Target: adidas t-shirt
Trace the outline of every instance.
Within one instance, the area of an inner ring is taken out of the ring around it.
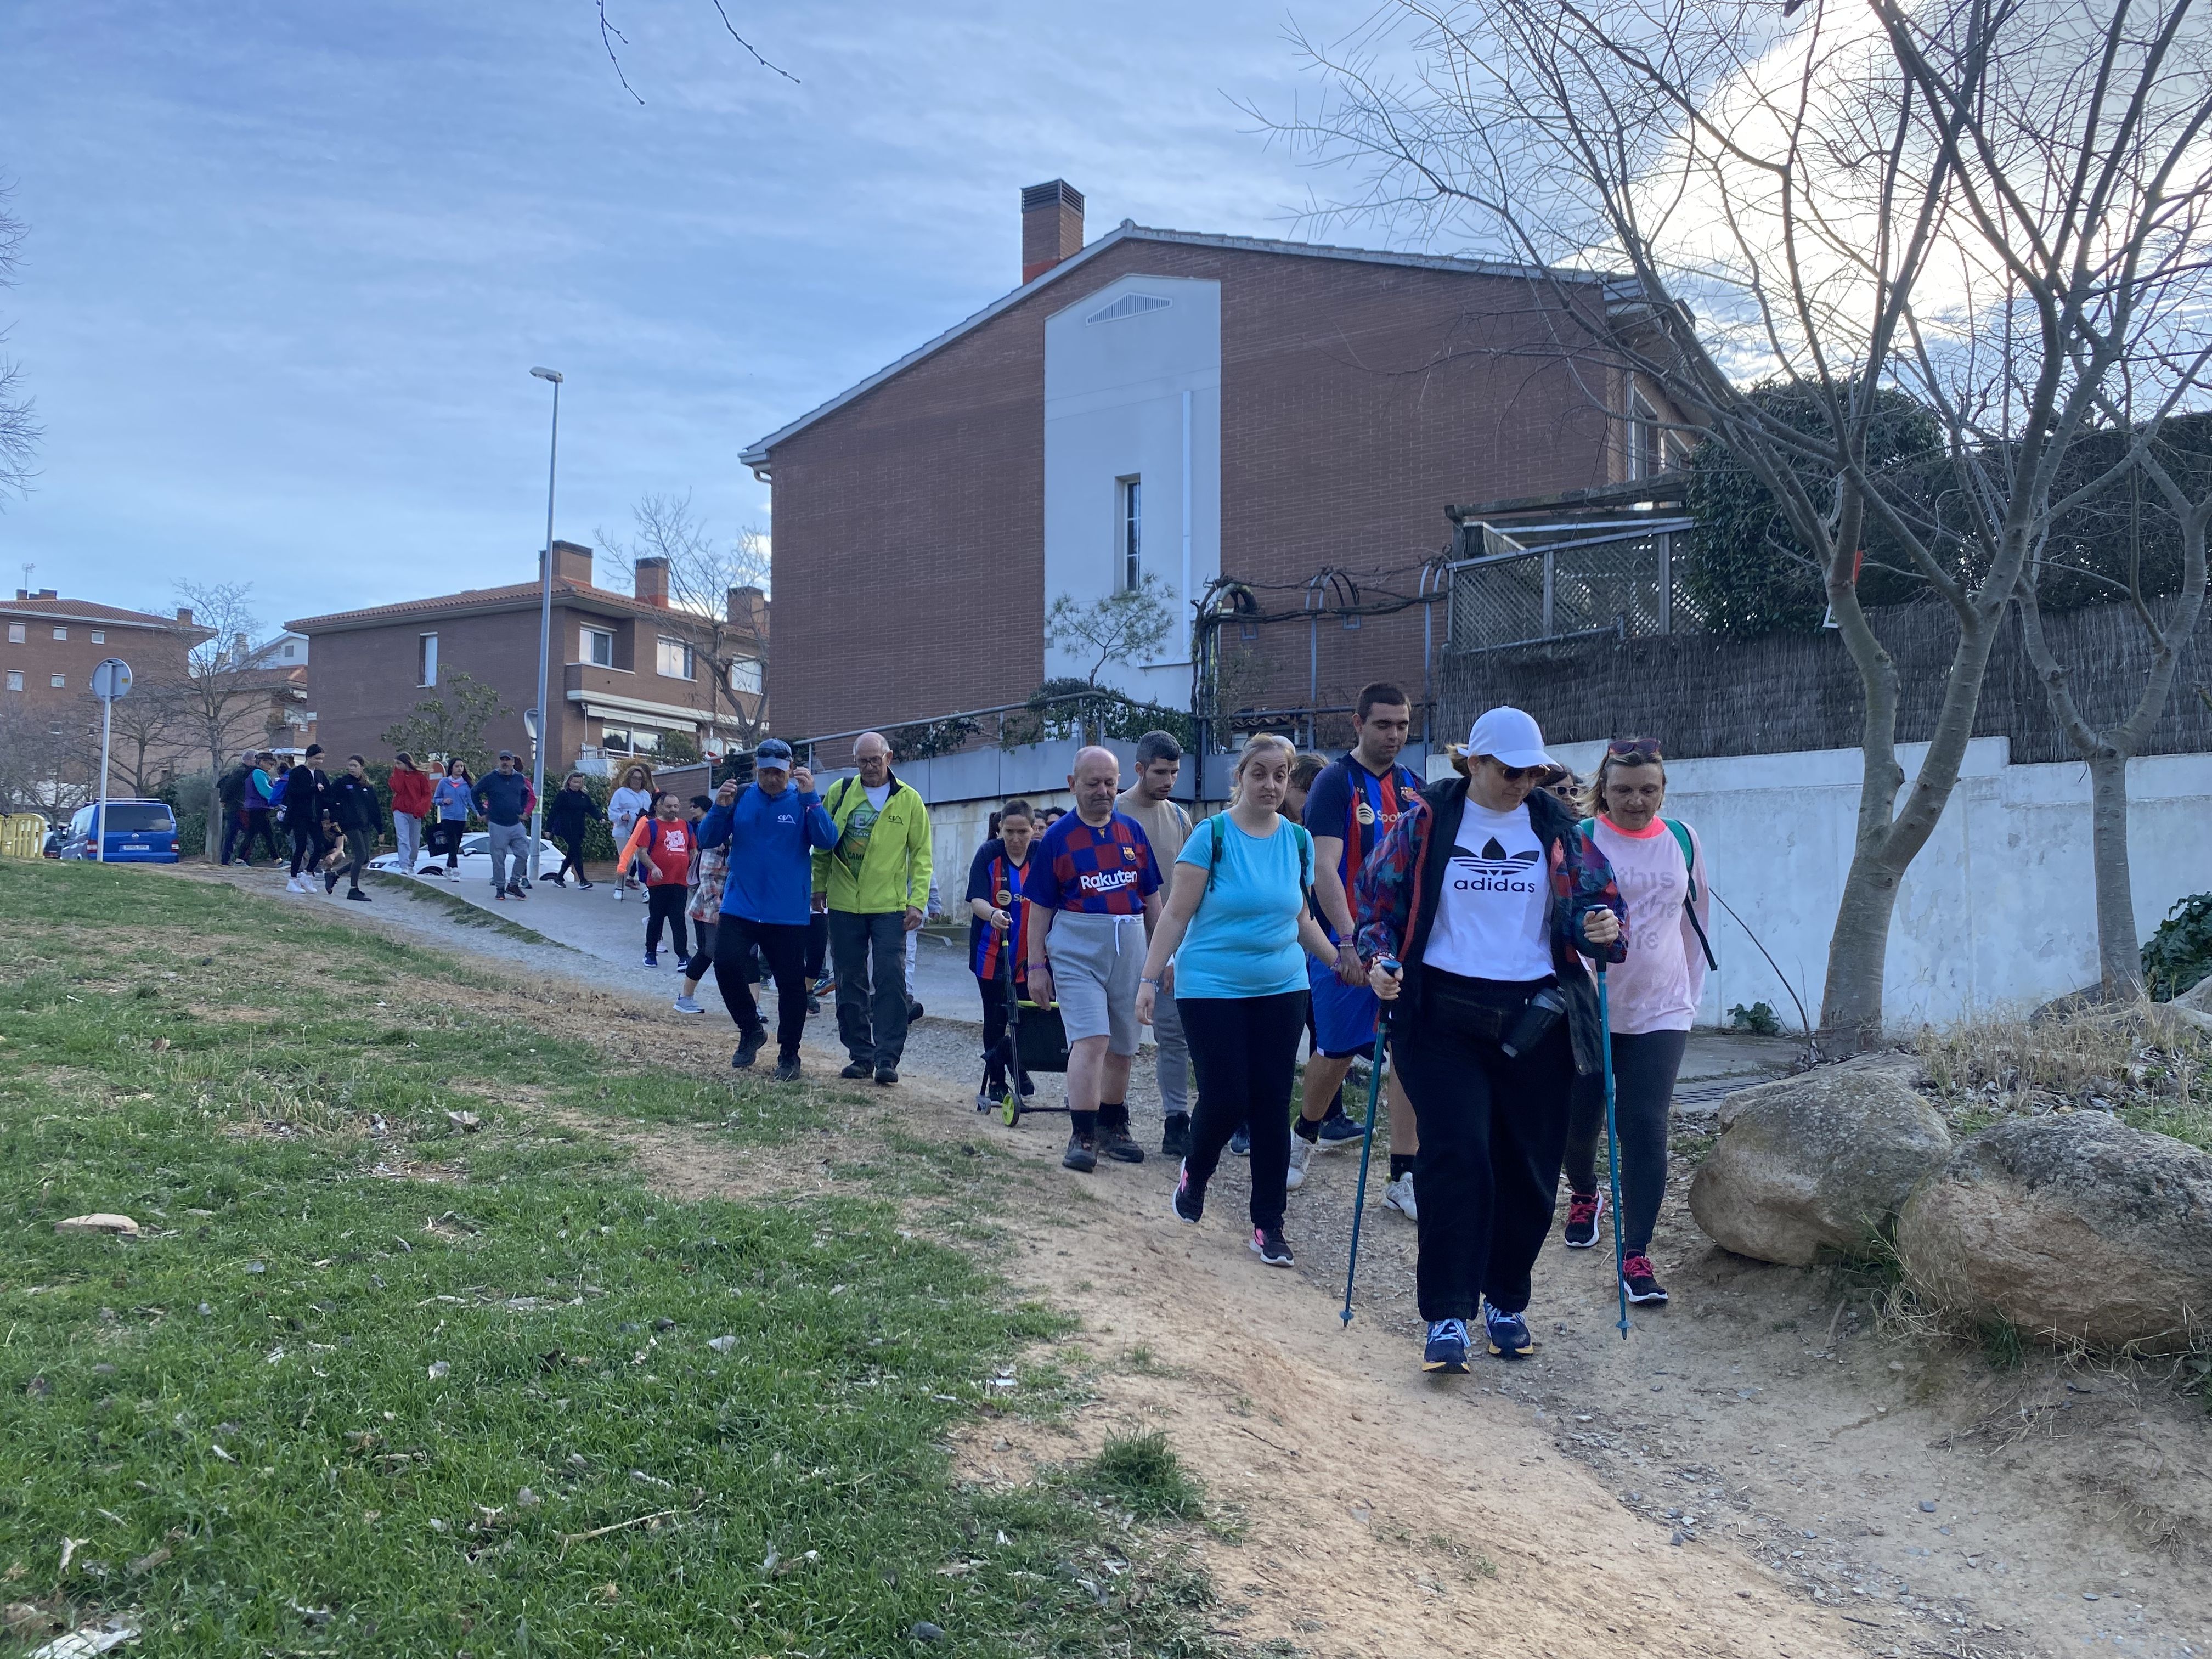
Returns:
[[[1456,842],[1446,868],[1438,908],[1424,955],[1426,965],[1464,976],[1507,981],[1534,981],[1553,975],[1547,910],[1548,880],[1540,840],[1534,831],[1526,803],[1504,814],[1482,807],[1471,799],[1467,800]]]

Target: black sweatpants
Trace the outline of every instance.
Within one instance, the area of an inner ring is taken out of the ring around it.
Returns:
[[[648,905],[646,933],[646,951],[651,954],[658,951],[664,923],[672,930],[672,951],[680,957],[688,957],[685,912],[690,896],[688,885],[681,881],[649,884],[647,890]]]
[[[1647,1254],[1665,1188],[1672,1091],[1686,1048],[1687,1031],[1662,1030],[1632,1035],[1614,1034],[1611,1040],[1615,1085],[1615,1123],[1619,1147],[1621,1213],[1615,1219],[1625,1255]],[[1577,1079],[1565,1154],[1565,1168],[1571,1190],[1586,1194],[1600,1191],[1597,1154],[1606,1130],[1602,1075]]]
[[[1515,1059],[1504,1054],[1497,1031],[1468,1012],[1468,1003],[1516,989],[1522,1001],[1534,987],[1509,988],[1427,969],[1423,1007],[1394,1012],[1390,1054],[1419,1125],[1420,1147],[1413,1172],[1418,1212],[1417,1300],[1423,1320],[1474,1319],[1482,1297],[1506,1314],[1525,1310],[1530,1297],[1531,1270],[1551,1225],[1568,1122],[1574,1069],[1567,1022],[1563,1016],[1534,1049]]]
[[[582,879],[583,871],[582,836],[555,836],[550,837],[562,850],[564,860],[556,878],[564,881],[572,870]]]
[[[756,1003],[747,963],[751,951],[757,946],[770,966],[779,1001],[777,1033],[779,1060],[798,1060],[806,1018],[805,956],[808,930],[806,924],[775,924],[750,921],[724,911],[716,927],[714,963],[716,982],[731,1018],[744,1035],[762,1030],[763,1022]]]
[[[447,867],[450,870],[457,866],[459,848],[465,830],[465,821],[458,819],[441,819],[427,828],[426,851],[433,858],[443,854],[447,860]]]
[[[693,918],[695,950],[683,968],[684,975],[696,984],[713,967],[719,923]]]
[[[810,984],[820,981],[827,970],[830,935],[829,920],[826,912],[815,912],[810,918],[805,969]]]
[[[320,863],[326,849],[318,825],[311,823],[298,823],[291,826],[290,834],[292,845],[291,873],[295,878],[305,872],[312,873]]]
[[[348,879],[350,890],[360,891],[360,877],[374,855],[374,831],[349,827],[343,832],[349,860],[343,872]]]
[[[985,1073],[983,1091],[994,1096],[1002,1092],[1008,1082],[1008,1066],[1002,1050],[1009,1029],[1008,988],[1003,978],[977,976],[982,1011],[982,1036]],[[1018,986],[1016,994],[1025,993],[1026,986]]]
[[[1237,1127],[1248,1126],[1250,1136],[1251,1224],[1261,1231],[1279,1231],[1284,1222],[1290,1149],[1289,1104],[1295,1080],[1299,1041],[1304,1032],[1310,993],[1304,989],[1267,996],[1242,999],[1177,997],[1176,1005],[1200,1082],[1194,1109],[1185,1163],[1193,1186],[1202,1188],[1214,1173],[1223,1150]]]

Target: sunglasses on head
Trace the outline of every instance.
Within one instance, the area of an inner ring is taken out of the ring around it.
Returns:
[[[1657,759],[1662,757],[1660,740],[1645,738],[1612,740],[1607,746],[1608,756],[1620,758]]]

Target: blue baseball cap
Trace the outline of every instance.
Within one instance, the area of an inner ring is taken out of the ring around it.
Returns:
[[[790,770],[793,759],[793,752],[788,742],[780,738],[770,738],[762,741],[754,750],[754,759],[757,766],[772,766]]]

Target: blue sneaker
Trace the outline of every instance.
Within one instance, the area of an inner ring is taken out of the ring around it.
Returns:
[[[1250,1139],[1248,1127],[1241,1125],[1232,1133],[1228,1149],[1236,1157],[1249,1157],[1250,1153]]]
[[[1534,1346],[1522,1314],[1502,1312],[1486,1302],[1483,1311],[1489,1351],[1492,1355],[1510,1359],[1520,1358]]]
[[[1469,1337],[1466,1322],[1455,1317],[1430,1322],[1424,1357],[1425,1371],[1455,1375],[1466,1373]]]
[[[1364,1125],[1351,1121],[1340,1109],[1326,1115],[1319,1127],[1317,1145],[1321,1150],[1338,1150],[1359,1144],[1364,1133]]]

